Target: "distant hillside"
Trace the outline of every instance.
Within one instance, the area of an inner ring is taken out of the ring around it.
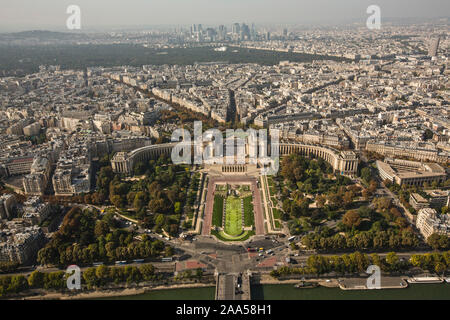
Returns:
[[[16,37],[23,37],[21,38],[30,37],[56,37],[60,38],[66,35],[66,33],[60,32],[56,32],[44,30],[29,30],[31,31],[26,31],[11,33],[6,33],[9,35]]]
[[[33,30],[31,31],[27,31],[12,33],[0,33],[0,39],[5,40],[21,40],[34,39],[43,41],[60,40],[72,40],[76,38],[80,39],[85,37],[85,35],[80,33],[70,32],[72,33],[66,32],[57,32],[42,30]]]

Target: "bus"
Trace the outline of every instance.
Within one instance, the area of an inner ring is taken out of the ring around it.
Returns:
[[[133,262],[136,263],[144,263],[145,260],[143,259],[134,259]]]
[[[293,236],[287,239],[289,240],[287,241],[291,242],[295,240],[296,236]]]
[[[173,260],[173,258],[171,257],[164,257],[166,258],[162,258],[161,261],[164,262],[172,262]]]

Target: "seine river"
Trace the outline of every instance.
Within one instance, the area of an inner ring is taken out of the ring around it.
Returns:
[[[252,300],[359,300],[375,300],[379,299],[394,300],[450,300],[450,284],[414,284],[405,289],[367,290],[349,291],[345,291],[338,288],[330,288],[320,287],[308,289],[296,289],[293,285],[284,284],[282,285],[262,285],[252,286]],[[144,294],[132,296],[113,297],[107,299],[120,300],[214,300],[215,287],[208,287],[206,288],[191,288],[160,290],[154,291]]]

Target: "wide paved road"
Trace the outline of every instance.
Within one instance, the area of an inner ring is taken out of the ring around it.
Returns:
[[[264,224],[263,205],[261,197],[261,194],[257,186],[257,181],[255,178],[252,182],[252,188],[251,188],[253,195],[254,218],[256,235],[264,235],[265,233]]]
[[[214,201],[215,182],[215,178],[211,177],[210,178],[208,183],[207,192],[206,203],[204,213],[202,229],[202,235],[207,236],[209,236],[211,232],[212,220]]]
[[[218,275],[218,277],[216,287],[216,300],[234,300],[235,298],[235,276],[230,274],[225,274],[227,275]]]

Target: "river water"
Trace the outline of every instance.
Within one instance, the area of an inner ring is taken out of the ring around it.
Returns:
[[[362,290],[350,291],[345,291],[338,288],[326,288],[324,287],[297,289],[291,284],[260,285],[252,286],[252,300],[359,300],[430,300],[450,300],[450,284],[416,284],[410,285],[405,289]],[[115,300],[214,300],[215,287],[207,287],[205,288],[191,288],[160,290],[153,291],[139,295],[108,298]]]
[[[404,289],[363,290],[342,290],[339,288],[329,288],[323,287],[298,289],[291,285],[282,284],[284,285],[265,285],[252,287],[252,299],[257,300],[404,300],[450,300],[450,284],[413,284]]]

